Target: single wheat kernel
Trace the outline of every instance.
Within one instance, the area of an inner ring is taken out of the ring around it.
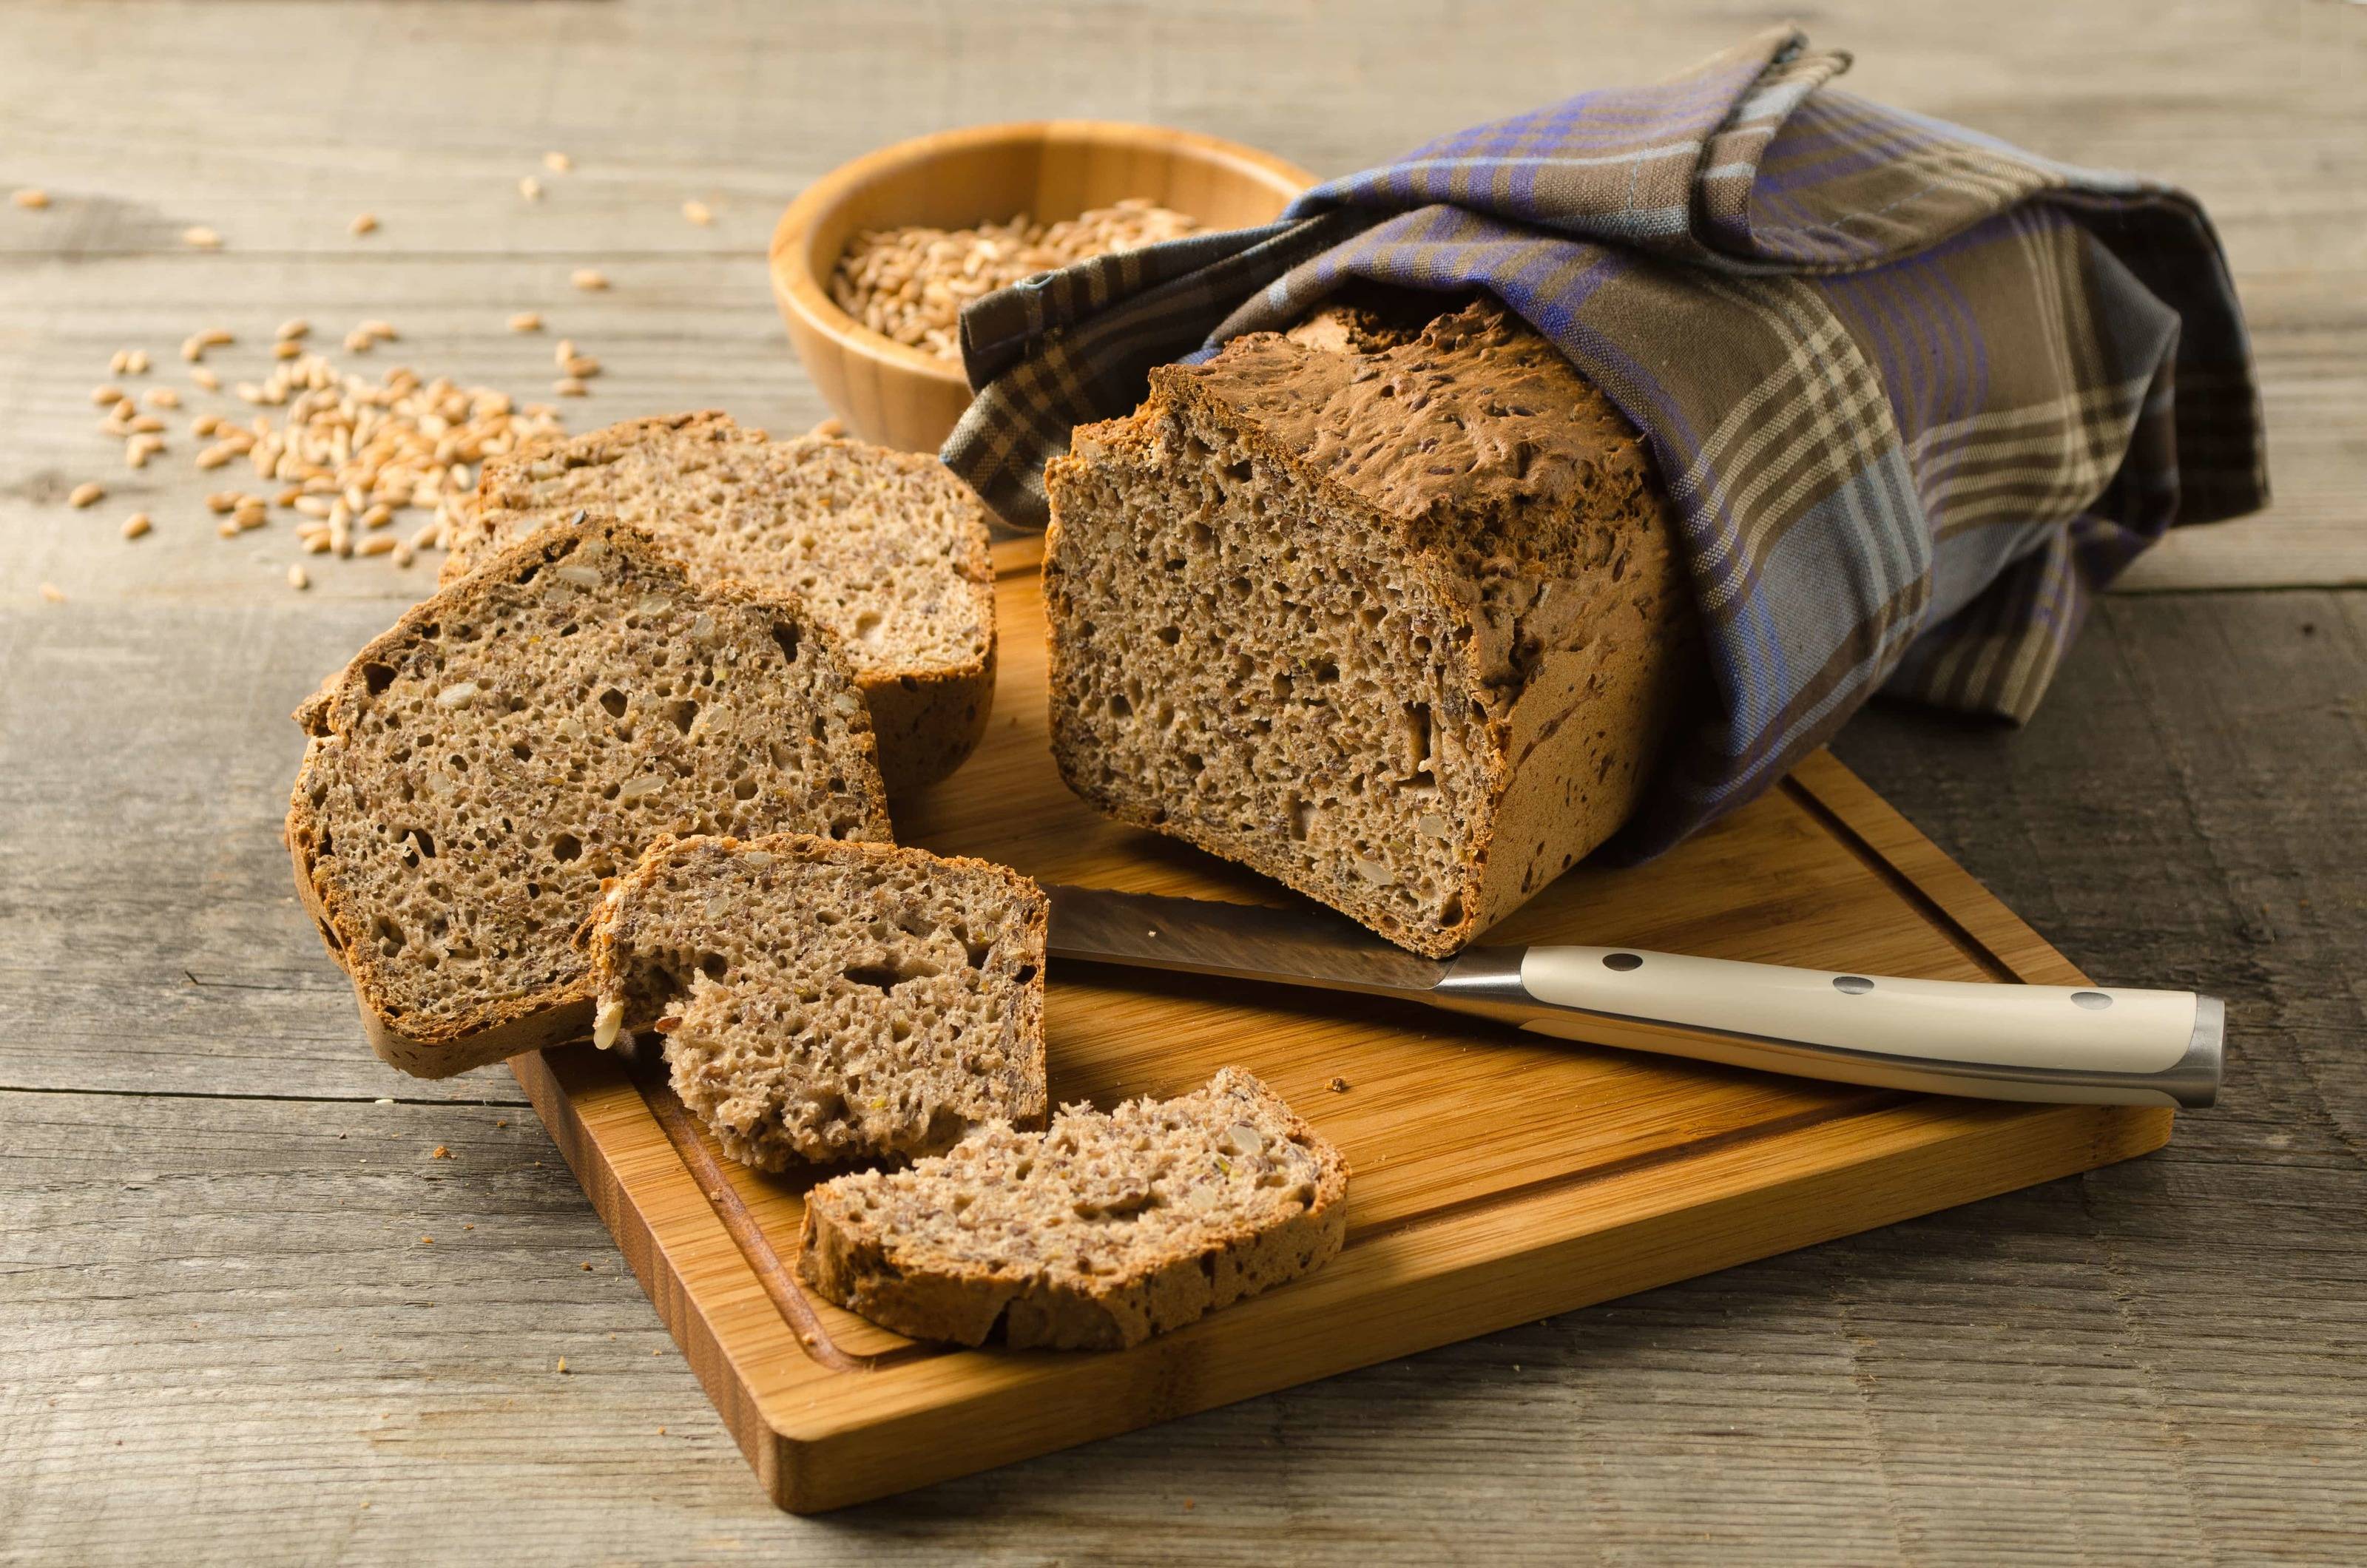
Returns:
[[[576,355],[577,350],[572,339],[561,338],[554,347],[554,365],[563,368],[568,361]]]
[[[14,191],[11,198],[14,204],[20,209],[37,210],[48,208],[51,204],[51,197],[46,191],[38,187],[24,187]]]
[[[110,417],[126,423],[137,415],[138,406],[130,397],[125,397],[118,401],[110,411]]]
[[[151,368],[150,355],[143,350],[135,348],[125,352],[125,372],[130,375],[137,376],[147,374]]]
[[[332,541],[325,530],[305,536],[302,541],[303,548],[310,554],[326,554],[332,549]]]
[[[413,564],[415,558],[415,553],[412,546],[406,541],[397,540],[391,553],[391,563],[400,568],[407,568]]]
[[[356,331],[347,334],[344,340],[344,345],[347,352],[357,354],[370,352],[376,344],[377,340],[366,333]]]
[[[224,517],[217,525],[216,530],[218,536],[226,539],[236,537],[243,530],[233,518]]]
[[[150,407],[171,410],[179,408],[182,400],[178,392],[171,387],[160,385],[147,389],[142,395],[142,400]]]
[[[608,288],[608,281],[602,272],[591,268],[582,268],[574,271],[571,276],[571,283],[576,289],[586,291],[599,291]]]
[[[123,401],[126,395],[122,388],[110,384],[95,387],[90,395],[93,406],[107,408]]]
[[[583,379],[572,377],[560,379],[553,383],[553,391],[561,397],[583,397],[588,395],[588,386]]]
[[[713,221],[713,213],[707,205],[697,200],[685,200],[682,209],[683,215],[687,221],[697,226],[709,226]]]
[[[546,168],[553,173],[563,174],[571,172],[573,166],[572,160],[568,154],[559,152],[549,152],[545,153],[542,160]]]
[[[191,434],[200,437],[211,436],[220,427],[221,423],[218,415],[209,412],[199,414],[191,421]]]
[[[431,522],[417,529],[409,541],[415,549],[422,549],[441,547],[442,525],[440,522]]]
[[[393,508],[390,505],[382,502],[371,505],[360,513],[360,518],[365,528],[375,529],[385,527],[393,520]]]
[[[229,513],[237,506],[241,499],[239,492],[227,491],[210,492],[205,499],[205,504],[210,511],[218,514]]]
[[[77,508],[87,508],[105,497],[107,492],[104,487],[94,481],[87,481],[73,489],[68,498],[71,505]]]
[[[192,226],[183,231],[181,237],[185,244],[194,248],[205,250],[218,249],[221,243],[221,238],[214,230],[202,226]]]
[[[196,457],[195,464],[200,470],[210,470],[225,466],[235,454],[228,446],[218,444],[201,450]]]
[[[310,587],[310,577],[300,563],[289,565],[287,575],[287,581],[291,588],[300,591]]]
[[[526,176],[519,180],[517,187],[521,197],[528,202],[538,202],[542,196],[542,186],[540,182],[532,176]]]
[[[522,311],[512,315],[508,320],[507,325],[510,332],[522,333],[540,331],[543,324],[541,315],[533,311]]]
[[[121,536],[128,540],[139,538],[151,531],[153,523],[147,513],[136,513],[125,519],[120,527]]]
[[[164,423],[154,414],[139,414],[129,421],[125,426],[130,433],[141,434],[158,434],[165,430]]]
[[[110,374],[121,375],[126,373],[130,350],[119,348],[110,357],[109,367]]]
[[[311,329],[310,321],[303,318],[292,318],[283,321],[275,331],[275,339],[280,343],[301,339],[309,335]]]
[[[200,365],[193,367],[189,372],[190,379],[201,389],[210,391],[219,391],[221,383],[219,376],[210,369]]]
[[[39,585],[39,591],[42,598],[49,603],[57,604],[65,603],[67,597],[63,591],[53,584],[45,581]]]
[[[305,352],[303,345],[300,342],[289,340],[277,343],[274,346],[274,355],[277,359],[286,361],[296,359]]]
[[[380,534],[371,536],[362,540],[357,547],[356,553],[363,557],[372,557],[391,553],[401,541],[391,536]]]
[[[367,235],[376,231],[379,227],[379,221],[375,215],[368,212],[364,212],[356,216],[349,225],[349,231],[356,236]]]
[[[601,363],[597,358],[586,355],[573,355],[562,362],[561,367],[571,378],[586,378],[598,376],[601,369]]]

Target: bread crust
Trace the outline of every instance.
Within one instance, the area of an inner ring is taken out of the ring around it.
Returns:
[[[321,864],[323,826],[310,799],[310,778],[324,747],[343,744],[338,711],[371,663],[391,663],[425,626],[447,615],[469,584],[468,578],[408,609],[390,629],[372,639],[292,715],[311,738],[296,775],[284,830],[299,896],[330,953],[352,981],[366,1037],[379,1058],[416,1077],[447,1077],[526,1052],[582,1038],[591,1027],[595,995],[588,972],[577,981],[522,996],[481,998],[473,1010],[454,1019],[405,1025],[391,1007],[379,960],[366,939],[368,912],[355,907]],[[682,567],[645,535],[605,521],[583,520],[540,531],[490,558],[487,570],[512,571],[556,556],[592,536],[680,573]],[[855,793],[871,805],[865,832],[892,840],[892,828],[866,717],[852,716],[847,728],[860,741]],[[794,617],[846,674],[834,637],[800,605],[773,604],[730,581],[702,586],[706,595]]]
[[[855,682],[871,713],[881,773],[889,793],[899,795],[940,782],[967,760],[985,733],[994,694],[997,638],[993,568],[983,506],[973,505],[972,525],[963,531],[960,557],[950,563],[984,632],[982,648],[969,657],[950,661],[866,664],[854,670]],[[458,582],[484,561],[501,529],[492,513],[535,511],[533,466],[565,452],[619,452],[665,443],[747,447],[771,445],[764,430],[740,426],[725,412],[711,409],[626,421],[585,434],[540,436],[511,455],[489,460],[454,527],[450,549],[439,570],[439,587]],[[934,457],[874,446],[818,430],[789,444],[828,445],[878,465],[911,471],[942,468]],[[707,574],[697,558],[684,562],[697,579]]]
[[[910,1337],[978,1346],[998,1333],[1010,1348],[1107,1349],[1126,1348],[1316,1269],[1338,1253],[1344,1242],[1350,1168],[1342,1156],[1253,1077],[1237,1068],[1225,1068],[1210,1086],[1245,1084],[1282,1111],[1291,1135],[1316,1152],[1319,1167],[1314,1200],[1307,1208],[1279,1224],[1260,1227],[1243,1221],[1206,1244],[1167,1258],[1146,1273],[1096,1277],[1089,1289],[1061,1280],[1045,1280],[1022,1265],[950,1272],[923,1269],[895,1257],[895,1238],[855,1216],[830,1183],[809,1191],[801,1229],[798,1269],[804,1281],[839,1305]]]

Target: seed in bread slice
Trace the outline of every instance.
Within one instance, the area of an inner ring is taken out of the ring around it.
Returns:
[[[643,1028],[660,1032],[674,1090],[733,1157],[758,1167],[937,1151],[990,1120],[1040,1128],[1047,1110],[1042,1017],[1048,902],[1033,882],[1003,866],[889,846],[776,834],[750,840],[696,837],[660,844],[608,891],[592,931],[599,1000],[595,1042]]]
[[[599,903],[599,886],[663,835],[797,829],[841,839],[883,840],[892,836],[864,706],[830,636],[802,605],[768,602],[730,585],[697,585],[645,536],[615,523],[584,521],[548,529],[409,611],[297,712],[310,738],[286,823],[300,892],[357,990],[366,1031],[381,1057],[416,1076],[439,1077],[586,1033],[593,1015],[589,952],[576,937]]]
[[[1164,1102],[1138,1099],[1105,1113],[1080,1104],[1064,1107],[1043,1134],[991,1125],[943,1154],[900,1169],[844,1175],[809,1191],[798,1261],[802,1278],[829,1300],[907,1336],[978,1346],[1000,1329],[1009,1346],[1083,1348],[1127,1347],[1317,1269],[1339,1251],[1344,1235],[1349,1170],[1343,1157],[1252,1075],[1228,1066],[1203,1089]]]
[[[869,705],[884,778],[893,791],[927,784],[952,773],[982,737],[991,705],[995,648],[994,599],[985,511],[974,493],[934,457],[817,434],[779,443],[714,411],[628,421],[578,436],[554,438],[485,464],[469,510],[454,525],[441,581],[453,582],[490,554],[587,506],[645,529],[703,579],[734,578],[764,597],[800,595],[837,637]]]

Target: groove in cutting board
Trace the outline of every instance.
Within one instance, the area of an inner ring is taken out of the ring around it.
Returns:
[[[798,1292],[792,1261],[809,1171],[771,1177],[720,1158],[660,1080],[585,1045],[518,1057],[511,1064],[768,1492],[781,1506],[809,1512],[898,1491],[2103,1164],[2158,1147],[2171,1130],[2167,1110],[2011,1105],[1811,1082],[1547,1040],[1406,1003],[1078,965],[1048,976],[1048,1055],[1055,1102],[1183,1092],[1229,1061],[1258,1072],[1346,1153],[1353,1168],[1348,1246],[1319,1272],[1127,1351],[1077,1354],[922,1347]],[[1618,944],[1865,972],[2066,984],[2082,978],[2067,961],[1829,756],[1816,756],[1776,790],[1648,865],[1616,872],[1580,866],[1489,933],[1489,941]],[[1047,750],[1041,608],[1032,573],[1014,570],[998,584],[1002,671],[988,740],[952,781],[893,807],[901,840],[999,860],[1046,879],[1271,903],[1291,896],[1234,866],[1099,818],[1060,785]]]

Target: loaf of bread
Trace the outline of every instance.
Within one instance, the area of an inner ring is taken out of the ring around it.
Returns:
[[[752,840],[693,838],[661,842],[608,889],[592,932],[598,1001],[594,1041],[606,1046],[636,1030],[660,1034],[674,1090],[734,1158],[772,1170],[792,1162],[930,1154],[986,1122],[1040,1128],[1047,1113],[1043,1019],[1047,899],[1032,881],[1002,866],[885,845],[778,834]]]
[[[584,521],[547,528],[409,611],[296,713],[309,738],[285,827],[300,897],[357,989],[366,1031],[379,1056],[410,1073],[436,1077],[588,1033],[594,1015],[590,956],[576,934],[598,907],[600,880],[627,871],[652,841],[670,834],[759,834],[787,829],[841,840],[889,840],[891,830],[864,705],[829,634],[797,603],[771,603],[731,585],[697,584],[647,537],[615,523]]]
[[[1701,660],[1687,587],[1661,487],[1635,429],[1545,338],[1484,299],[1401,333],[1364,319],[1237,339],[1206,365],[1155,369],[1150,397],[1131,417],[1084,427],[1046,471],[1052,515],[1045,562],[1054,754],[1070,788],[1105,812],[1247,864],[1346,913],[1399,944],[1434,956],[1454,952],[1590,852],[1631,814]]]
[[[1108,1348],[1128,1346],[1317,1269],[1338,1252],[1344,1237],[1349,1170],[1342,1157],[1253,1076],[1226,1067],[1204,1089],[1164,1102],[1139,1099],[1104,1113],[1082,1105],[1064,1107],[1043,1134],[991,1124],[943,1154],[901,1169],[840,1176],[808,1193],[798,1267],[803,1279],[827,1299],[907,1336],[978,1346],[998,1331],[1011,1348]]]
[[[631,421],[578,436],[555,438],[485,464],[469,510],[453,526],[442,581],[454,582],[489,555],[584,508],[640,528],[682,559],[698,581],[733,579],[767,600],[799,595],[834,633],[863,689],[889,788],[898,791],[942,779],[968,757],[985,729],[993,694],[995,641],[993,583],[985,513],[975,494],[933,457],[817,435],[776,443],[714,411]]]

